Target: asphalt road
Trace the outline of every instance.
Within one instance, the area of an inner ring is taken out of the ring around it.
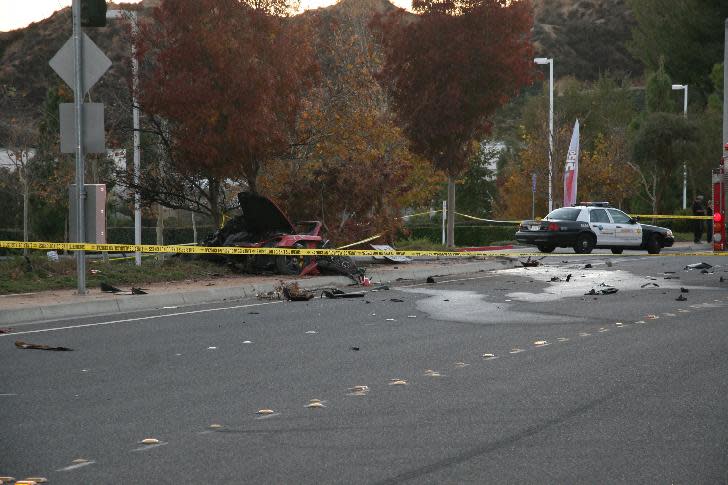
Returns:
[[[48,477],[50,483],[353,483],[727,483],[728,477],[728,290],[728,260],[703,258],[715,266],[708,274],[682,268],[697,260],[678,257],[610,258],[610,267],[598,255],[561,260],[557,254],[540,267],[438,279],[436,284],[407,284],[352,300],[314,300],[308,303],[254,301],[15,326],[13,334],[0,335],[0,475]],[[15,340],[73,348],[72,353],[15,349]],[[619,288],[617,294],[586,296],[588,289],[603,290],[602,283]],[[355,385],[368,385],[368,392],[351,392]],[[144,438],[159,439],[159,445],[142,445]],[[320,399],[322,407],[306,408],[312,399]]]

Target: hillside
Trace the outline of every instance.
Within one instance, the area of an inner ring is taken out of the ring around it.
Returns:
[[[536,51],[539,55],[554,57],[557,78],[570,75],[580,79],[593,79],[605,71],[631,73],[634,77],[640,74],[640,65],[629,56],[624,45],[630,36],[631,14],[624,0],[534,0],[535,25],[533,34]],[[25,28],[0,34],[0,104],[5,116],[39,119],[41,105],[48,89],[63,83],[48,65],[48,61],[71,35],[70,8],[64,8],[43,21],[34,23]],[[91,91],[90,96],[93,101],[104,101],[107,105],[107,119],[121,125],[128,122],[129,91],[127,81],[129,73],[128,60],[130,48],[128,38],[119,22],[110,21],[106,28],[86,30],[88,34],[113,62],[112,67]],[[396,7],[387,0],[343,0],[337,5],[304,13],[326,19],[359,18],[383,13]],[[139,10],[141,16],[147,15],[149,8],[160,0],[146,0],[140,4],[119,4],[124,8]],[[319,41],[326,39],[326,33],[322,30]]]

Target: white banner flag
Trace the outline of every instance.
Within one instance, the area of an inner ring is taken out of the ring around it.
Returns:
[[[573,132],[566,160],[564,175],[564,188],[563,207],[576,205],[577,196],[578,174],[579,140],[579,122],[577,118],[575,123]]]

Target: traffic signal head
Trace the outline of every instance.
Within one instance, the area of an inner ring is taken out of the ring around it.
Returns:
[[[106,13],[107,9],[106,0],[81,0],[81,25],[84,27],[106,27]]]
[[[722,216],[720,212],[717,212],[713,214],[713,219],[715,223],[720,223],[722,220]]]

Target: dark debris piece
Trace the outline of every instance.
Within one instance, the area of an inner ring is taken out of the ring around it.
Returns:
[[[681,293],[688,293],[689,291],[689,289],[682,287],[680,289]]]
[[[0,334],[4,334],[13,332],[13,329],[11,328],[0,328]]]
[[[436,283],[435,279],[431,276],[430,276],[426,278],[426,283],[432,284]]]
[[[539,259],[533,259],[529,256],[526,261],[520,261],[523,267],[536,267],[540,265],[540,260],[544,258],[543,257]]]
[[[281,283],[281,287],[280,288],[281,292],[286,299],[290,301],[308,301],[314,298],[314,293],[304,290],[299,287],[298,283],[292,282],[293,283],[285,284]]]
[[[399,303],[404,302],[404,300],[396,298],[393,298],[389,300],[393,302],[397,302]]]
[[[100,288],[102,292],[114,293],[118,293],[122,291],[122,290],[118,288],[104,282],[100,282]]]
[[[355,351],[359,351],[361,347],[353,346],[349,348],[351,349],[349,350]]]
[[[556,276],[552,277],[551,277],[550,281],[553,282],[558,282],[562,281],[560,277]]]
[[[655,287],[659,287],[659,285],[655,283],[651,282],[649,282],[642,285],[641,284],[641,288],[644,288],[650,286]]]
[[[33,344],[20,341],[16,341],[15,346],[20,349],[33,349],[37,350],[60,351],[73,351],[73,349],[65,347],[54,347],[46,345],[40,344]]]
[[[131,289],[131,294],[134,295],[144,295],[148,294],[145,290],[144,292],[145,289],[133,287]]]
[[[365,296],[365,292],[354,292],[346,293],[341,290],[337,289],[332,289],[330,290],[323,290],[321,296],[328,298],[334,299],[343,298],[360,298]]]
[[[387,285],[382,285],[378,286],[373,288],[372,287],[370,291],[381,291],[390,290],[390,287]]]
[[[707,263],[703,262],[699,263],[691,264],[685,266],[684,270],[701,269],[709,269],[713,267],[713,266]]]
[[[588,292],[584,294],[588,296],[601,295],[605,295],[614,294],[618,292],[618,288],[608,287],[597,291],[593,288]]]
[[[572,277],[572,274],[568,274],[566,278],[566,281],[569,282]]]
[[[677,301],[685,301],[688,299],[682,294],[680,294],[676,300]]]
[[[584,269],[591,269],[593,267],[592,264],[588,263],[584,266]]]

